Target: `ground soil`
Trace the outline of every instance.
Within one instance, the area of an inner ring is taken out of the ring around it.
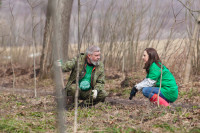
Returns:
[[[132,86],[140,81],[145,77],[145,73],[141,70],[137,72],[131,72],[124,74],[116,70],[105,69],[106,79],[105,89],[109,94],[104,103],[97,104],[92,108],[86,108],[80,111],[79,126],[78,128],[80,132],[93,132],[97,131],[102,132],[123,132],[134,132],[138,131],[145,132],[199,132],[200,106],[200,100],[199,96],[200,92],[200,81],[194,81],[184,86],[182,85],[178,78],[177,83],[179,86],[179,96],[178,100],[170,105],[170,108],[160,107],[149,102],[149,100],[143,96],[141,92],[138,92],[136,96],[131,100],[128,99],[130,91]],[[20,114],[25,117],[28,111],[44,111],[45,106],[45,112],[54,114],[53,111],[55,107],[55,98],[54,83],[50,78],[41,80],[37,77],[36,80],[37,101],[35,101],[35,91],[33,71],[33,67],[25,68],[19,65],[12,66],[10,65],[2,65],[0,68],[0,98],[1,102],[0,106],[4,107],[0,111],[0,116],[3,118],[7,118],[7,114],[13,115]],[[14,97],[15,100],[26,103],[30,110],[25,111],[21,108],[27,108],[23,106],[13,111],[7,111],[13,109],[14,103],[10,106],[5,106],[5,104],[11,100],[7,97]],[[69,127],[73,127],[73,109],[67,112],[67,123]],[[66,84],[69,73],[65,73],[63,77]],[[57,129],[47,129],[43,132],[55,132]],[[98,113],[98,116],[89,114],[88,111]],[[68,128],[69,133],[74,129]],[[3,132],[5,131],[5,128],[0,128]],[[37,69],[37,76],[39,73],[39,69]],[[81,113],[85,114],[81,117]],[[28,100],[24,100],[22,99],[30,99]]]

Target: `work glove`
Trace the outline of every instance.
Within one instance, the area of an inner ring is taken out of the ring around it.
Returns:
[[[97,90],[92,90],[92,95],[93,99],[96,99],[97,97],[97,92],[98,94]]]
[[[135,94],[136,94],[138,90],[137,91],[136,87],[133,87],[131,91],[129,99],[132,100],[133,96],[135,96]]]
[[[56,61],[56,66],[60,66],[60,68],[63,64],[63,63],[62,59],[60,59]]]

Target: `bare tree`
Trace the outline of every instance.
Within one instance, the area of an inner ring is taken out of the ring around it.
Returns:
[[[64,85],[62,73],[61,67],[57,65],[56,61],[60,59],[60,52],[58,46],[61,46],[61,41],[60,37],[62,36],[61,29],[61,18],[59,5],[59,1],[57,0],[50,0],[49,2],[51,12],[52,10],[52,15],[53,33],[52,40],[53,48],[53,52],[54,70],[54,80],[56,84],[56,92],[57,110],[58,128],[58,132],[63,133],[65,133],[66,128],[65,125],[64,108],[64,96],[62,95],[62,91],[64,87]]]
[[[52,30],[52,16],[51,7],[51,3],[49,0],[48,2],[46,16],[45,26],[44,33],[43,41],[42,50],[40,61],[40,79],[44,78],[46,77],[48,73],[48,69],[50,66],[51,59],[52,53],[52,46],[50,40],[51,40]]]
[[[79,57],[81,45],[80,42],[81,44],[80,39],[80,30],[79,32],[80,28],[79,26],[80,18],[80,10],[81,6],[80,4],[80,0],[78,0],[78,47],[77,54],[78,52],[77,63],[77,70],[76,81],[76,85],[75,100],[75,110],[74,125],[74,133],[78,132],[77,131],[78,123],[77,125],[78,110],[78,102],[79,88],[79,68],[80,70],[79,65]]]
[[[30,7],[32,20],[31,22],[32,32],[31,31],[32,38],[33,52],[33,61],[34,69],[33,67],[34,71],[34,87],[35,97],[37,97],[37,93],[36,82],[36,57],[35,59],[36,51],[36,39],[35,35],[36,36],[35,34],[37,25],[39,24],[39,22],[35,24],[35,19],[34,8],[36,8],[39,4],[40,6],[40,2],[35,5],[32,4],[34,3],[32,3],[28,0],[27,0],[27,4],[28,3]]]
[[[72,10],[73,0],[61,0],[60,4],[61,4],[60,8],[61,7],[60,11],[61,9],[61,15],[62,15],[61,19],[62,27],[62,35],[61,39],[62,45],[61,50],[62,48],[62,54],[64,55],[61,55],[64,62],[68,59],[68,54],[69,34],[70,23],[71,15]]]
[[[13,34],[13,28],[15,23],[15,19],[13,13],[14,4],[12,7],[10,2],[9,0],[9,7],[11,15],[11,23],[10,28],[9,39],[10,43],[9,41],[10,44],[9,44],[11,48],[11,45],[15,45],[12,43],[15,43],[15,38]],[[12,50],[10,50],[10,57],[11,55],[10,61],[13,73],[13,90],[15,87],[15,82],[16,78],[15,73],[13,62],[13,58],[14,56]],[[13,40],[14,37],[14,42]]]
[[[199,74],[200,72],[200,31],[197,38],[198,39],[197,42],[197,62],[196,66],[197,72],[195,73]]]
[[[188,56],[186,64],[184,79],[184,84],[188,83],[189,81],[191,71],[192,67],[191,69],[192,65],[192,57],[194,56],[193,52],[194,54],[193,50],[194,52],[195,43],[197,43],[196,38],[198,34],[200,26],[200,16],[199,16],[196,22],[192,37],[190,45],[188,46],[189,50]]]

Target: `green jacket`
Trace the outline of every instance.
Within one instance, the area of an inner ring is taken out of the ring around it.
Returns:
[[[171,72],[163,65],[162,74],[161,88],[161,92],[165,97],[165,98],[172,102],[174,102],[178,97],[178,87],[176,83],[175,79]],[[157,65],[154,61],[150,67],[149,73],[148,73],[146,78],[148,78],[152,80],[156,81],[155,87],[160,87],[161,70],[161,68],[157,66]]]
[[[100,62],[98,66],[95,66],[95,68],[92,72],[91,77],[91,85],[92,89],[101,90],[105,89],[104,88],[105,80],[104,70],[104,66],[102,62]],[[76,82],[77,70],[76,72],[77,68],[77,57],[74,58],[69,61],[65,62],[62,66],[62,70],[65,72],[70,72],[71,70],[70,78],[69,76],[68,82],[66,86],[66,88],[68,88],[72,85],[71,84]],[[81,53],[80,55],[79,62],[79,69],[80,67],[79,74],[79,80],[83,78],[86,72],[86,60],[87,62],[86,58],[86,54]]]

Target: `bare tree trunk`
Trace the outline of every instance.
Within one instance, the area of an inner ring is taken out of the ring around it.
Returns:
[[[52,52],[50,46],[51,48],[50,38],[51,40],[52,30],[52,22],[51,13],[52,15],[51,10],[51,2],[49,1],[48,3],[46,16],[45,27],[44,31],[43,44],[41,56],[40,61],[40,79],[45,78],[47,76],[48,72],[48,58],[50,58]]]
[[[199,32],[198,36],[197,39],[198,37],[197,46],[197,74],[200,73],[200,32]]]
[[[60,52],[58,46],[61,46],[61,40],[60,38],[62,34],[61,31],[61,18],[59,5],[59,0],[49,0],[50,8],[52,12],[52,16],[53,30],[52,42],[53,50],[54,72],[54,80],[56,84],[56,92],[57,110],[57,124],[58,132],[63,133],[65,133],[66,128],[65,123],[64,106],[64,96],[62,95],[62,91],[64,87],[63,77],[61,67],[57,65],[56,61],[60,59],[60,55],[59,54]]]
[[[34,9],[34,7],[30,1],[28,0],[27,1],[30,7],[31,13],[31,20],[32,18],[31,25],[32,29],[31,33],[32,39],[33,53],[33,61],[34,69],[33,67],[34,71],[34,93],[36,98],[37,96],[37,92],[36,83],[37,83],[36,80],[37,82],[36,77],[36,61],[35,57],[36,49],[36,44],[35,33],[35,29],[37,25],[38,24],[34,25],[34,23],[35,17],[33,9]]]
[[[163,65],[161,63],[161,70],[160,83],[159,89],[157,102],[159,108],[159,97],[162,84],[162,73]]]
[[[45,78],[48,76],[48,70],[51,69],[52,66],[51,62],[52,62],[51,58],[52,54],[52,46],[50,42],[50,40],[52,33],[52,22],[50,6],[50,2],[48,2],[47,12],[46,16],[45,29],[44,33],[43,44],[42,53],[40,61],[40,79]],[[60,57],[61,55],[61,57],[64,61],[68,59],[68,52],[69,34],[71,13],[73,2],[73,0],[65,1],[67,0],[61,0],[63,1],[59,1],[59,5],[61,12],[61,31],[60,31],[62,35],[58,38],[61,40],[61,45],[58,50],[62,50]]]
[[[77,54],[78,52],[77,65],[77,70],[76,81],[76,85],[75,100],[75,111],[74,126],[74,133],[78,132],[77,131],[77,125],[78,127],[77,123],[78,109],[78,102],[79,88],[79,56],[81,43],[80,45],[81,41],[80,43],[80,29],[79,25],[80,19],[80,0],[78,0],[78,49]]]
[[[13,13],[13,7],[11,7],[10,1],[9,3],[9,7],[11,15],[12,22],[11,23],[9,37],[10,41],[9,39],[10,43],[9,41],[10,45],[9,43],[11,49],[11,44],[12,46],[13,44],[12,43],[14,42],[15,43],[15,38],[13,34],[13,27],[15,23],[15,19]],[[13,53],[15,52],[12,52],[13,48],[11,50],[10,48],[10,57],[11,55],[10,61],[13,73],[13,90],[15,87],[15,82],[16,78],[14,69],[13,60]],[[12,38],[14,38],[14,41],[13,41],[12,42]]]
[[[190,46],[188,47],[189,49],[188,58],[187,59],[185,71],[184,80],[184,84],[188,83],[189,81],[191,71],[192,63],[193,52],[196,40],[197,32],[199,31],[200,23],[200,17],[199,15],[197,22],[196,22],[192,38]]]
[[[134,14],[132,16],[131,28],[129,29],[130,31],[129,39],[130,39],[129,51],[129,55],[127,56],[131,57],[128,59],[130,59],[129,66],[131,66],[132,69],[134,59],[134,55],[135,49],[133,48],[134,46],[135,30],[136,28],[135,29],[136,25],[136,20],[135,22],[136,16],[136,12],[134,12]]]
[[[61,27],[62,31],[62,36],[61,40],[62,46],[62,52],[63,56],[62,54],[61,57],[62,58],[64,62],[68,59],[68,51],[69,37],[70,21],[72,8],[73,2],[73,0],[61,0],[61,12],[62,18],[61,16],[62,29]]]

